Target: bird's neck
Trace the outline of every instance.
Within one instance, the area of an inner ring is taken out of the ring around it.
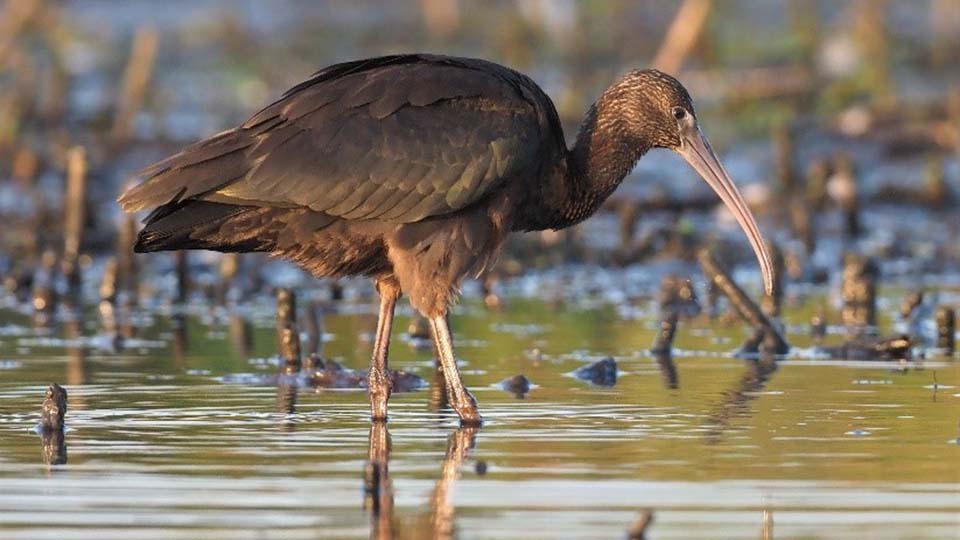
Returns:
[[[605,96],[590,108],[579,131],[575,146],[567,151],[563,166],[554,175],[550,189],[545,198],[552,211],[552,222],[548,228],[558,229],[574,225],[593,215],[633,168],[641,156],[649,149],[650,145],[631,136],[622,121],[622,113]]]

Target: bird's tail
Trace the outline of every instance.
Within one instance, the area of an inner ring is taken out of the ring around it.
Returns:
[[[272,247],[266,238],[257,237],[263,223],[261,216],[265,208],[225,204],[192,199],[157,207],[144,221],[146,226],[139,232],[133,251],[140,253],[171,250],[200,249],[229,252],[269,251]]]

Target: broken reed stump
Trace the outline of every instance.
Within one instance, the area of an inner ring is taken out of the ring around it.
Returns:
[[[137,232],[137,227],[134,215],[124,213],[119,224],[116,246],[117,276],[117,284],[118,292],[122,291],[129,295],[128,301],[137,298],[135,293],[138,283],[138,270],[133,249]]]
[[[664,354],[670,354],[672,350],[672,346],[678,322],[678,316],[676,311],[671,310],[661,313],[658,330],[656,335],[654,343],[649,351],[655,355]]]
[[[296,326],[296,296],[293,290],[286,288],[278,288],[276,292],[276,312],[277,342],[279,348],[283,341],[283,333],[286,328]]]
[[[827,159],[820,158],[811,162],[807,169],[806,190],[806,200],[812,212],[817,213],[825,209],[829,197],[828,190],[828,183],[832,173],[831,163]]]
[[[280,331],[280,357],[282,362],[281,371],[284,375],[295,375],[299,373],[302,366],[299,333],[294,325],[288,325]]]
[[[55,310],[57,299],[56,291],[54,287],[55,269],[57,261],[57,254],[52,250],[48,249],[41,255],[40,266],[35,273],[33,280],[33,288],[31,294],[31,300],[35,313],[51,313]]]
[[[344,298],[344,288],[342,284],[339,280],[330,280],[330,298],[332,302],[341,302]]]
[[[45,398],[42,404],[41,417],[41,428],[45,430],[63,430],[65,417],[67,410],[67,393],[65,389],[58,384],[54,383],[48,387]]]
[[[859,329],[876,326],[876,305],[877,283],[879,276],[879,269],[876,263],[870,258],[855,254],[845,255],[842,278],[841,295],[843,303],[841,314],[843,325]]]
[[[848,154],[842,153],[835,157],[834,174],[830,181],[836,188],[831,190],[836,202],[844,214],[845,229],[845,236],[849,239],[855,239],[861,236],[862,230],[860,219],[860,205],[856,172],[853,162]]]
[[[40,433],[42,440],[42,452],[44,463],[51,465],[58,465],[67,463],[67,454],[64,428],[67,409],[67,393],[65,389],[55,382],[48,387],[41,409]]]
[[[801,240],[803,244],[805,252],[808,257],[816,251],[816,241],[815,228],[809,203],[801,197],[793,197],[789,203],[789,207],[791,228],[795,236]]]
[[[658,330],[653,344],[650,351],[658,365],[666,388],[671,389],[678,388],[678,376],[675,364],[672,358],[672,346],[678,324],[679,316],[678,301],[683,298],[691,299],[695,302],[696,298],[689,280],[680,281],[674,278],[669,277],[664,279],[661,288],[660,318]],[[683,292],[683,287],[689,287],[689,292]],[[697,303],[697,310],[699,313],[699,307]]]
[[[823,307],[821,306],[811,318],[810,329],[810,335],[814,345],[821,346],[826,336],[827,330],[826,320]]]
[[[704,248],[698,252],[697,258],[708,280],[716,285],[728,299],[740,318],[752,326],[756,332],[763,332],[767,341],[775,354],[785,354],[790,351],[790,346],[781,333],[770,321],[759,308],[733,280],[713,256],[709,249]]]
[[[915,309],[919,307],[923,302],[924,295],[922,291],[915,291],[907,294],[901,303],[900,310],[900,314],[902,319],[906,320],[910,319]]]
[[[279,332],[279,349],[280,363],[277,390],[276,408],[279,412],[289,415],[295,413],[299,384],[297,380],[302,368],[299,332],[293,322],[289,322]],[[292,425],[284,425],[288,428],[292,428]]]
[[[937,309],[936,315],[937,337],[937,348],[941,350],[945,355],[952,356],[955,352],[955,344],[956,322],[955,313],[954,309],[944,306],[942,306]]]
[[[696,44],[706,25],[712,5],[711,0],[684,0],[673,19],[661,44],[651,64],[653,67],[669,73],[674,73],[680,71],[687,57]]]
[[[517,399],[522,399],[531,391],[532,383],[527,377],[522,374],[517,374],[500,382],[497,386],[504,391],[514,395]]]
[[[99,294],[101,302],[106,302],[112,304],[116,302],[118,290],[118,264],[117,259],[110,256],[104,264],[103,275],[99,289]]]
[[[627,536],[628,540],[645,540],[647,530],[653,522],[653,511],[648,509],[643,511],[642,511],[636,522],[634,524],[628,531]]]
[[[673,342],[680,314],[695,316],[700,312],[700,307],[690,280],[682,280],[674,276],[667,276],[662,280],[659,295],[659,307],[660,317],[658,331],[650,352],[656,356],[670,356]]]
[[[791,199],[798,190],[798,181],[794,165],[794,149],[793,130],[791,124],[786,121],[778,122],[773,128],[772,137],[774,142],[775,158],[775,170],[778,190],[781,195]]]
[[[218,305],[222,306],[226,305],[230,291],[233,285],[239,270],[239,254],[235,253],[225,253],[221,258],[219,268],[220,280],[218,284],[216,293]]]
[[[626,264],[632,261],[634,253],[634,246],[636,235],[636,225],[641,213],[639,201],[633,199],[624,199],[617,207],[617,212],[619,219],[619,246],[616,253],[619,263]]]
[[[308,356],[319,355],[323,342],[323,322],[321,313],[322,307],[319,302],[312,302],[306,306],[305,313],[305,323],[307,336],[307,340],[304,353]]]
[[[114,142],[124,142],[132,136],[136,117],[142,106],[153,70],[155,60],[158,47],[159,35],[156,29],[150,26],[144,26],[137,29],[132,42],[130,55],[124,71],[123,79],[110,136]]]
[[[408,338],[419,340],[430,340],[431,338],[430,329],[428,320],[417,312],[414,312],[407,329]]]
[[[702,310],[691,280],[671,275],[667,275],[662,281],[658,297],[659,307],[662,314],[670,310],[675,311],[679,316],[687,318],[699,315]]]
[[[84,226],[86,222],[87,160],[84,148],[79,145],[69,149],[67,153],[67,164],[66,191],[64,202],[64,241],[62,263],[62,272],[66,279],[70,293],[75,294],[80,284],[81,279],[79,265],[79,257],[83,239]]]

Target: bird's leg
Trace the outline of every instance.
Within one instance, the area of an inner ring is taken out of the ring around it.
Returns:
[[[446,314],[431,317],[430,321],[431,329],[444,377],[447,398],[451,406],[457,413],[463,426],[478,426],[482,424],[482,418],[478,411],[475,399],[465,387],[461,378],[454,354],[452,339]]]
[[[387,421],[387,405],[392,389],[392,382],[387,365],[390,339],[396,303],[401,293],[400,287],[396,280],[391,277],[377,280],[377,288],[380,298],[380,304],[374,348],[368,378],[368,389],[370,397],[371,415],[373,421]]]

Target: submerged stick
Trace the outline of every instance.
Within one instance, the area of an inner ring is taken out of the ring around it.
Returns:
[[[52,465],[59,465],[67,463],[67,452],[65,440],[64,422],[67,409],[67,393],[65,389],[55,382],[47,388],[45,399],[42,404],[41,414],[40,433],[42,441],[42,452],[44,464]]]
[[[67,174],[66,195],[64,205],[64,241],[62,265],[63,273],[71,290],[75,290],[80,283],[79,256],[82,243],[86,214],[87,166],[86,152],[83,147],[76,146],[69,149],[67,155]]]
[[[780,332],[762,312],[759,308],[733,280],[720,265],[713,256],[709,249],[703,249],[696,255],[709,281],[715,284],[728,299],[740,317],[758,331],[763,331],[771,342],[775,354],[785,354],[789,351],[790,346]]]
[[[42,404],[41,419],[41,427],[45,430],[62,430],[64,427],[64,421],[67,410],[67,391],[57,383],[54,383],[47,388],[45,399]]]

